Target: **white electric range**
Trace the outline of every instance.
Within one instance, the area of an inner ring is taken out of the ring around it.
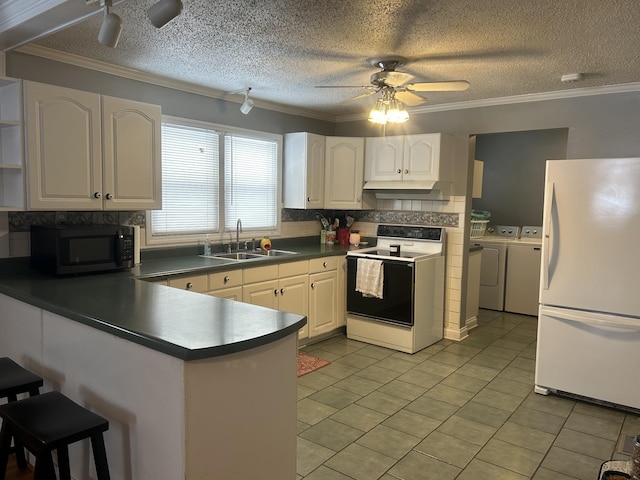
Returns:
[[[445,277],[444,272],[446,235],[445,228],[407,225],[379,225],[377,231],[377,246],[347,252],[347,337],[409,353],[414,353],[442,339],[444,327],[444,293]],[[364,295],[356,289],[359,259],[379,261],[383,282],[381,298]]]

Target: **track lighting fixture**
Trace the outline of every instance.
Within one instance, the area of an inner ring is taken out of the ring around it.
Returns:
[[[240,108],[241,113],[246,115],[250,112],[254,105],[254,101],[249,98],[249,96],[251,89],[252,88],[248,87],[245,93],[245,99]]]
[[[122,30],[122,19],[117,14],[109,12],[109,9],[112,5],[112,0],[104,0],[104,16],[100,28],[98,36],[98,41],[103,44],[114,49],[116,47]]]
[[[147,15],[152,24],[157,28],[161,28],[180,14],[183,8],[182,0],[160,0],[147,10]]]

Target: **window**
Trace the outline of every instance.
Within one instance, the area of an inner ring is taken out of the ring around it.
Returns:
[[[193,243],[208,234],[221,234],[226,231],[235,231],[237,219],[241,219],[244,233],[255,232],[259,235],[278,232],[280,212],[279,179],[282,136],[255,132],[242,131],[209,124],[165,117],[162,126],[162,186],[163,206],[162,210],[148,212],[147,243]]]

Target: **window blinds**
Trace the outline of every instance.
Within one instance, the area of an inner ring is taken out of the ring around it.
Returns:
[[[277,141],[252,138],[229,134],[224,136],[224,147],[225,157],[224,168],[225,190],[225,228],[235,231],[237,219],[241,219],[243,229],[272,229],[277,227],[277,198],[278,146]]]
[[[152,211],[152,225],[153,235],[174,235],[216,232],[219,228],[219,134],[211,130],[183,125],[163,124],[162,129],[162,186],[163,206],[162,211]]]

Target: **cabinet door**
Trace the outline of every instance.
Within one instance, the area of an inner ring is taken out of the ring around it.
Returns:
[[[243,301],[243,286],[238,286],[236,287],[232,287],[228,288],[218,289],[207,292],[207,294],[215,297],[227,299],[237,301]]]
[[[324,207],[325,146],[324,136],[303,132],[298,132],[285,135],[283,187],[283,200],[285,208],[296,208],[315,209]]]
[[[395,137],[370,137],[366,139],[365,156],[365,181],[397,181],[402,179],[404,138],[400,136]]]
[[[306,316],[308,315],[309,276],[305,274],[297,276],[283,278],[279,279],[279,289],[278,310],[294,313]],[[308,323],[299,331],[299,337],[303,338],[308,336]]]
[[[325,137],[325,208],[346,209],[362,209],[362,199],[364,175],[364,138],[336,137]]]
[[[160,106],[111,97],[102,96],[104,148],[104,206],[105,210],[162,209],[161,186],[161,111]]]
[[[97,94],[32,82],[24,82],[26,126],[26,157],[28,189],[28,208],[32,210],[102,210],[102,160],[100,98]]]
[[[422,134],[420,135],[411,135],[405,136],[404,151],[403,174],[403,180],[421,181],[430,180],[439,180],[440,146],[440,134]]]
[[[310,337],[329,332],[337,327],[338,287],[337,270],[309,275],[309,312],[308,317]]]
[[[243,290],[243,301],[252,304],[274,309],[277,309],[278,305],[278,280],[270,280],[268,281],[244,285]]]

